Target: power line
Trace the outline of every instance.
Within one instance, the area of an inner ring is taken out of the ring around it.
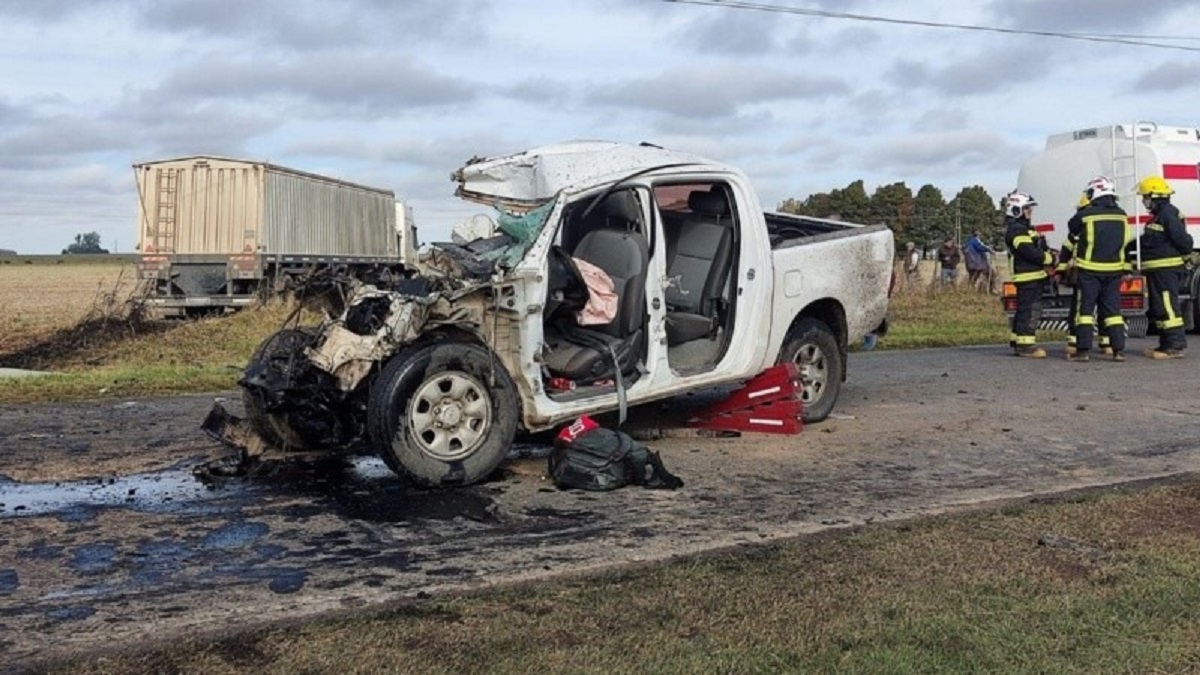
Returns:
[[[697,5],[825,18],[905,25],[934,28],[988,32],[1015,35],[1027,35],[1080,41],[1121,44],[1125,45],[1192,52],[1200,52],[1200,47],[1152,42],[1146,40],[1200,40],[1200,37],[1180,36],[1163,37],[1097,34],[1021,29],[941,22],[829,11],[750,2],[717,0],[663,0],[670,3]]]

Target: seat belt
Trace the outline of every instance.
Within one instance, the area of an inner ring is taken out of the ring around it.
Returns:
[[[619,411],[618,428],[625,423],[627,415],[627,399],[622,371],[617,356],[615,349],[612,343],[607,344],[609,353],[612,359],[615,376],[614,376],[618,397],[618,405]]]

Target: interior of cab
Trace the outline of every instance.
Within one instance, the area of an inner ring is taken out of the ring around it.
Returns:
[[[549,287],[545,313],[546,352],[544,363],[544,373],[550,394],[560,397],[584,396],[596,389],[611,389],[628,385],[637,379],[646,348],[646,282],[650,258],[650,247],[641,196],[635,188],[618,189],[597,199],[585,199],[565,207],[558,242],[550,254]],[[580,267],[588,265],[598,268],[611,283],[610,293],[616,297],[603,317],[584,320],[581,314],[589,296],[588,283]]]
[[[543,370],[548,393],[557,400],[582,397],[628,385],[639,377],[646,356],[647,334],[646,284],[651,254],[664,255],[667,283],[665,291],[668,360],[674,372],[692,374],[715,368],[728,349],[736,306],[736,267],[739,245],[732,192],[725,183],[660,184],[651,191],[631,187],[615,190],[598,198],[584,199],[565,207],[555,247],[551,250],[544,330],[546,347]],[[580,269],[591,265],[611,281],[611,294],[616,296],[609,316],[585,322],[581,313],[596,288],[589,289],[587,275]],[[653,211],[661,219],[663,241],[654,242],[653,228],[643,214]]]
[[[728,346],[736,302],[736,264],[739,246],[732,193],[727,185],[722,183],[656,185],[653,194],[663,227],[668,286],[665,292],[667,306],[666,323],[669,362],[674,370],[681,373],[699,372],[712,368],[720,361]]]

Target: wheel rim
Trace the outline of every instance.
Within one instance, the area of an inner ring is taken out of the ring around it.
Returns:
[[[459,371],[446,371],[429,378],[419,386],[409,402],[408,411],[409,425],[417,444],[425,454],[442,461],[454,461],[468,456],[482,444],[491,426],[491,399],[484,385],[469,375]]]
[[[809,405],[821,398],[825,391],[828,382],[829,366],[827,358],[823,351],[816,344],[805,344],[800,347],[795,356],[794,361],[798,367],[799,374],[803,387],[801,394],[801,399],[805,405]]]

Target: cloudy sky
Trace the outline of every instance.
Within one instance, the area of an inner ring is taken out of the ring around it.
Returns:
[[[133,163],[186,155],[211,154],[258,159],[392,190],[413,204],[423,240],[446,238],[450,226],[476,209],[455,202],[448,174],[472,155],[497,155],[571,138],[647,141],[708,156],[745,168],[768,206],[865,178],[868,189],[901,179],[915,187],[930,181],[950,193],[977,182],[997,196],[1015,184],[1017,169],[1050,133],[1133,120],[1200,126],[1200,53],[1012,35],[945,30],[638,0],[1,0],[0,14],[0,247],[31,253],[58,252],[79,232],[98,230],[106,246],[130,252],[136,239]],[[1193,36],[1198,0],[908,0],[774,0],[773,4],[914,19],[1036,30],[1165,36]],[[1200,48],[1200,39],[1172,43]]]

